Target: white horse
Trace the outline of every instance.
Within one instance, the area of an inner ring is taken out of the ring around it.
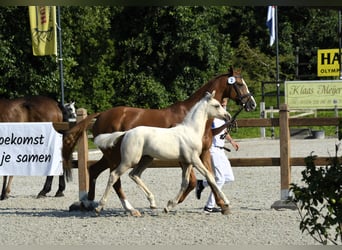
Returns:
[[[178,203],[179,194],[188,186],[190,171],[193,166],[203,175],[218,193],[224,201],[226,206],[229,206],[229,202],[225,195],[217,186],[213,174],[208,171],[200,159],[200,155],[202,151],[202,138],[204,133],[207,120],[211,118],[217,118],[229,120],[231,116],[214,97],[215,91],[212,94],[208,93],[193,107],[185,117],[183,122],[172,128],[165,128],[141,126],[122,132],[107,133],[98,135],[94,140],[94,143],[103,149],[112,147],[122,139],[120,151],[121,153],[121,161],[118,167],[113,170],[110,174],[107,186],[98,206],[95,210],[97,214],[103,209],[105,205],[112,186],[118,179],[123,174],[129,169],[137,166],[140,160],[144,160],[145,157],[152,159],[157,158],[161,160],[177,160],[187,166],[183,172],[181,190],[177,197],[173,200],[169,201],[167,207],[163,210],[167,212]],[[135,169],[130,173],[130,177],[144,190],[147,196],[148,190],[139,177],[143,170]]]

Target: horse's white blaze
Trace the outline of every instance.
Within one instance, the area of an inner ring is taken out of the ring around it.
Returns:
[[[189,163],[188,168],[192,165],[198,169],[214,187],[214,188],[228,206],[229,201],[216,185],[214,177],[205,167],[199,157],[202,151],[202,139],[205,129],[207,118],[212,118],[231,119],[229,114],[214,97],[215,91],[211,94],[207,93],[189,112],[185,117],[183,122],[172,128],[164,128],[140,126],[129,130],[125,132],[117,132],[105,134],[101,134],[96,137],[94,141],[100,148],[108,148],[114,146],[122,135],[124,135],[121,145],[121,161],[118,167],[111,172],[106,189],[102,198],[96,211],[100,212],[103,208],[106,202],[112,186],[122,174],[132,167],[136,166],[144,155],[163,160],[178,160],[184,163]],[[182,182],[187,184],[189,176],[185,175]]]
[[[76,121],[77,114],[76,113],[75,102],[69,102],[71,103],[66,103],[64,106],[64,108],[67,110],[68,114],[68,121],[71,122]]]
[[[247,108],[246,106],[247,111],[254,110],[256,107],[256,102],[252,94],[249,98],[250,98],[248,103]],[[244,79],[242,77],[242,82],[245,87],[247,91],[247,93],[250,93],[249,89]]]

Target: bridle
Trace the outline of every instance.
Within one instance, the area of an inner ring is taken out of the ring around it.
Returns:
[[[243,99],[248,98],[247,101],[249,100],[252,95],[253,94],[249,93],[242,95],[237,85],[237,80],[235,79],[242,79],[242,76],[240,75],[236,76],[232,76],[228,77],[227,82],[228,85],[232,85],[238,97],[236,101],[237,104],[242,106],[243,108],[245,104],[243,101]],[[231,87],[230,90],[229,95],[230,97],[231,91]]]
[[[227,82],[228,85],[232,85],[238,97],[236,101],[237,104],[241,106],[240,107],[238,111],[233,115],[231,119],[227,124],[227,129],[225,133],[221,135],[221,139],[224,139],[228,133],[234,129],[237,129],[237,124],[236,119],[237,117],[245,107],[246,103],[243,102],[243,99],[248,98],[246,102],[251,98],[252,94],[250,93],[249,93],[242,95],[237,85],[236,77],[237,78],[242,79],[242,76],[240,75],[236,76],[232,76],[228,77]],[[231,91],[231,87],[230,89],[229,96],[230,96]]]

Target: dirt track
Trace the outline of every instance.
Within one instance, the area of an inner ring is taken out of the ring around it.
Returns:
[[[78,193],[77,170],[74,170],[74,181],[68,184],[65,197],[59,198],[52,197],[57,190],[57,179],[54,180],[53,189],[49,197],[42,199],[35,198],[45,182],[45,177],[15,177],[12,192],[10,199],[0,202],[0,245],[110,245],[123,246],[172,245],[305,245],[317,244],[312,238],[299,230],[299,219],[297,211],[287,210],[277,211],[270,208],[275,201],[280,199],[280,173],[278,167],[240,167],[234,169],[236,182],[224,186],[223,190],[232,203],[232,214],[228,216],[217,214],[206,215],[201,211],[210,190],[204,190],[201,200],[197,200],[193,191],[188,198],[174,210],[167,215],[162,212],[163,207],[169,199],[174,197],[179,190],[181,174],[180,169],[167,168],[163,169],[147,169],[142,178],[154,193],[159,207],[153,214],[148,207],[148,203],[143,194],[129,178],[125,175],[122,180],[123,186],[131,203],[143,213],[142,218],[135,218],[125,214],[115,193],[111,194],[107,207],[99,217],[90,212],[69,212],[69,206],[78,199]],[[279,156],[279,141],[267,139],[240,140],[240,151],[229,153],[234,157],[256,157]],[[312,150],[319,156],[334,155],[336,139],[324,139],[322,140],[291,140],[291,146],[292,156],[308,156]],[[96,201],[100,198],[107,182],[108,173],[107,171],[99,177],[96,196]],[[304,167],[292,167],[292,182],[299,182],[301,178],[301,171]],[[92,152],[91,157],[97,158],[98,154]]]

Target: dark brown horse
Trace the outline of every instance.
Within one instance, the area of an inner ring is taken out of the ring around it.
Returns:
[[[0,99],[0,122],[57,122],[68,121],[69,118],[76,118],[74,103],[65,104],[64,107],[54,100],[44,96],[31,96],[14,99]],[[7,199],[11,189],[11,185],[13,180],[13,176],[10,176],[7,184],[7,176],[3,176],[3,186],[0,200]],[[45,196],[51,189],[52,180],[53,176],[48,176],[45,183],[42,191],[37,195],[39,197]],[[63,174],[59,178],[59,187],[56,196],[63,196],[63,192],[65,189],[65,180]]]
[[[211,92],[216,89],[215,98],[220,101],[224,98],[228,98],[233,100],[239,105],[243,106],[247,112],[256,109],[256,103],[241,75],[241,71],[230,68],[229,72],[215,77],[199,89],[191,96],[187,100],[178,102],[164,109],[146,109],[127,107],[115,107],[103,112],[90,115],[71,129],[67,131],[63,141],[63,156],[64,160],[68,161],[79,137],[89,124],[93,118],[97,118],[92,129],[94,137],[103,133],[110,133],[116,131],[124,131],[141,125],[167,128],[174,126],[182,121],[189,110],[204,96],[205,92]],[[117,143],[117,145],[113,148],[102,150],[103,154],[102,158],[94,164],[89,167],[89,190],[88,195],[82,202],[82,206],[94,208],[92,202],[95,196],[96,177],[107,168],[113,169],[117,167],[120,162],[120,147],[121,143]],[[211,161],[209,149],[212,142],[211,120],[209,120],[206,125],[205,133],[203,137],[203,150],[201,156],[204,165],[211,171]],[[120,178],[113,186],[122,203],[123,207],[133,215],[140,216],[139,211],[135,209],[129,203],[121,187]],[[189,186],[180,199],[179,203],[183,201],[196,185],[196,175],[192,169]],[[217,204],[222,208],[222,213],[229,213],[229,208],[224,206],[223,200],[214,192]],[[155,207],[154,197],[149,198],[151,208]],[[144,163],[142,160],[139,169],[144,170]]]

